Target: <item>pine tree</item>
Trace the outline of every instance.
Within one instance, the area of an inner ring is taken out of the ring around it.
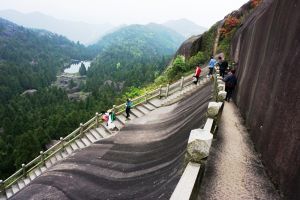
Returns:
[[[79,70],[79,74],[82,76],[86,75],[87,73],[86,67],[85,67],[84,63],[81,63],[80,69]]]

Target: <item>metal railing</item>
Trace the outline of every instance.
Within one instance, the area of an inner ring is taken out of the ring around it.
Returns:
[[[100,122],[102,122],[101,115],[96,113],[94,117],[89,120],[85,123],[80,123],[80,126],[71,133],[65,137],[61,137],[60,141],[44,152],[42,150],[38,156],[28,163],[26,164],[22,164],[21,168],[12,175],[5,180],[4,181],[0,180],[0,194],[22,179],[28,177],[28,175],[38,168],[41,167],[46,166],[46,162],[50,160],[57,153],[61,151],[64,152],[66,147],[76,140],[82,137],[87,132],[91,129],[99,126]],[[133,108],[143,103],[146,103],[150,100],[157,97],[159,98],[163,97],[167,97],[172,94],[183,89],[183,88],[193,84],[192,79],[193,73],[180,79],[172,84],[161,85],[156,89],[149,92],[132,100]],[[125,103],[117,106],[113,106],[112,110],[118,115],[125,111]],[[205,76],[203,75],[199,78],[201,79]]]

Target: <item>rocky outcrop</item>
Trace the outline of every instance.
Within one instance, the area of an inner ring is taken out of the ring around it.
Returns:
[[[275,0],[265,0],[263,4],[243,23],[243,25],[234,36],[232,46],[232,58],[238,63],[237,70],[238,84],[235,96],[235,100],[245,119],[256,148],[261,155],[264,163],[272,179],[276,183],[283,194],[289,199],[300,199],[300,106],[300,87],[298,75],[300,72],[299,62],[300,58],[300,14],[299,10],[300,6],[300,0],[294,0],[285,1]]]
[[[189,58],[194,55],[201,49],[202,43],[203,38],[202,35],[196,35],[198,36],[193,36],[188,39],[182,44],[178,50],[177,49],[176,55],[183,55],[186,57],[184,58]]]

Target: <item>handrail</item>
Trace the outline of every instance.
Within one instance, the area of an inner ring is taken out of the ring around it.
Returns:
[[[68,135],[55,144],[47,150],[26,164],[22,164],[22,167],[9,177],[2,182],[2,186],[3,190],[7,189],[22,178],[27,176],[27,175],[38,167],[44,166],[46,162],[54,156],[58,151],[64,150],[65,146],[69,145],[77,139],[81,137],[84,133],[88,131],[96,125],[102,121],[97,119],[99,116],[97,112],[96,115],[83,124],[80,124],[80,126]],[[160,85],[159,87],[151,91],[147,92],[147,93],[132,100],[133,104],[133,107],[135,107],[150,100],[154,98],[159,97],[167,96],[177,91],[178,87],[177,85],[184,87],[191,84],[184,84],[189,81],[189,79],[193,75],[188,75],[183,77],[179,80],[171,84]],[[123,104],[113,107],[114,111],[117,115],[125,111]],[[120,111],[119,109],[123,107]],[[0,191],[1,193],[1,186]]]

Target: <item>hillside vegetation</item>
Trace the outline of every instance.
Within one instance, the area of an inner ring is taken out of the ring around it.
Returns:
[[[0,56],[0,89],[1,93],[0,112],[0,179],[7,177],[23,164],[38,156],[40,150],[44,150],[51,140],[56,140],[68,134],[78,126],[80,122],[84,122],[90,118],[97,112],[105,110],[117,103],[123,103],[122,95],[127,96],[137,95],[134,91],[152,81],[163,71],[183,39],[180,35],[164,27],[157,25],[140,26],[136,25],[123,28],[105,37],[97,44],[88,48],[70,41],[63,37],[46,31],[29,29],[22,27],[1,19],[0,24]],[[87,85],[82,87],[93,93],[84,101],[69,101],[66,92],[50,85],[56,78],[57,73],[63,69],[73,58],[79,60],[92,58],[99,54],[88,71]],[[23,91],[34,88],[38,90],[34,94],[20,95]]]

